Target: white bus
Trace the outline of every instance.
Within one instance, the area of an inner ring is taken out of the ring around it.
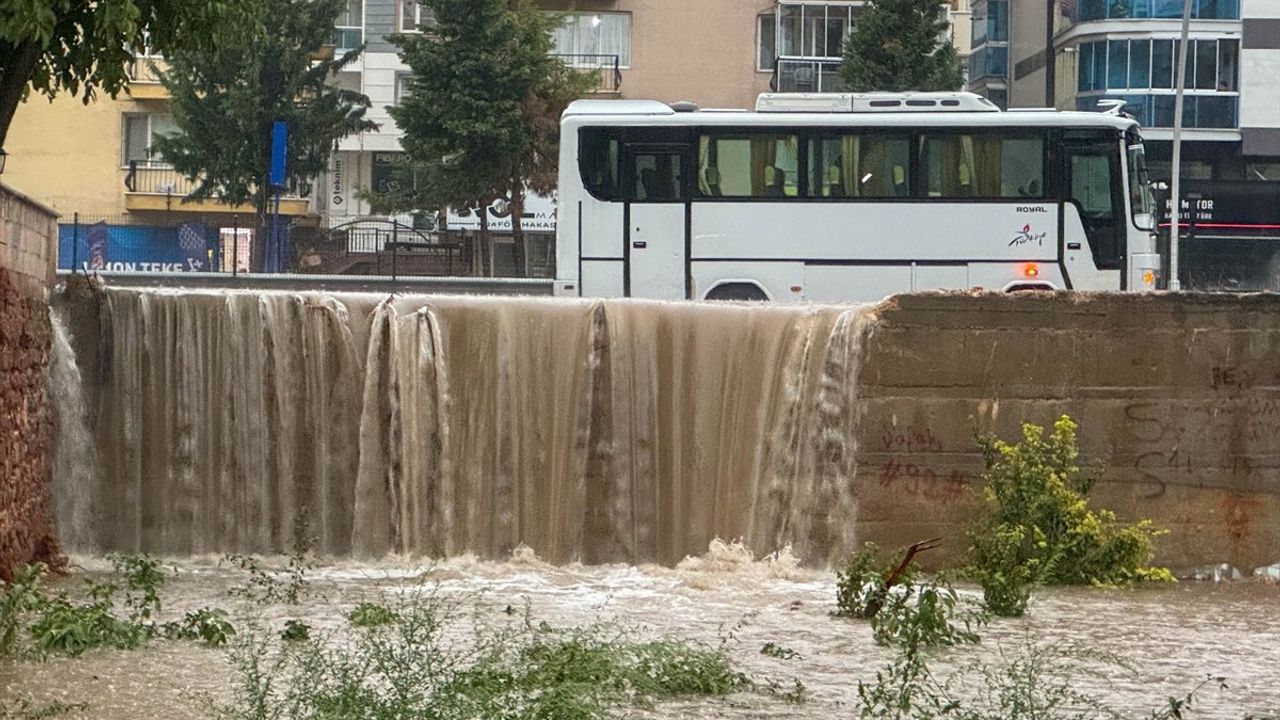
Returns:
[[[755,112],[705,110],[650,101],[586,100],[572,103],[562,119],[555,293],[595,297],[799,301],[874,301],[894,293],[933,289],[1025,290],[1029,289],[1154,290],[1160,270],[1153,225],[1153,208],[1138,124],[1127,117],[1099,112],[1001,111],[984,98],[971,93],[909,93],[901,94],[762,94]]]

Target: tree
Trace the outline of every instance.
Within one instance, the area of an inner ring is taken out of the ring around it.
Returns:
[[[378,128],[364,116],[371,103],[364,94],[334,86],[334,76],[358,57],[360,48],[338,58],[317,59],[323,46],[331,42],[335,20],[346,5],[346,0],[246,0],[257,21],[215,47],[178,48],[165,57],[168,67],[159,74],[172,99],[171,106],[178,133],[156,139],[155,150],[178,171],[195,181],[195,190],[184,200],[215,199],[230,206],[252,201],[256,211],[257,238],[252,247],[252,269],[262,270],[271,226],[269,181],[273,123],[284,120],[290,130],[286,159],[288,188],[297,189],[324,171],[337,141],[348,134]]]
[[[857,19],[844,47],[844,61],[839,73],[853,92],[889,91],[958,91],[964,83],[963,67],[951,40],[942,40],[948,28],[941,0],[873,0]]]
[[[433,13],[433,22],[424,33],[394,37],[403,60],[412,70],[409,96],[389,111],[405,135],[401,143],[410,159],[406,169],[413,174],[409,191],[377,200],[378,207],[389,210],[420,210],[449,206],[478,208],[481,212],[481,247],[488,245],[487,207],[498,198],[510,202],[518,266],[523,266],[525,254],[521,218],[526,190],[547,195],[555,189],[558,164],[559,119],[568,103],[590,91],[598,78],[572,70],[552,55],[551,34],[561,19],[539,10],[530,0],[422,0]]]
[[[52,99],[61,91],[81,96],[87,105],[100,91],[113,98],[128,85],[128,69],[134,58],[134,49],[148,46],[163,52],[178,46],[200,47],[213,45],[242,25],[243,0],[217,0],[197,2],[190,0],[5,0],[0,3],[0,147],[4,141],[18,106],[31,89]]]

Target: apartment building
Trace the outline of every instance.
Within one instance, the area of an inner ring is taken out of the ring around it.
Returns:
[[[255,211],[251,205],[231,206],[212,200],[184,201],[194,185],[152,152],[153,138],[174,129],[169,96],[155,72],[162,58],[142,55],[132,64],[130,89],[114,100],[101,96],[90,104],[64,94],[53,101],[34,95],[18,108],[5,145],[10,157],[4,173],[5,183],[43,201],[60,214],[61,237],[59,268],[86,267],[164,272],[224,270],[249,266]],[[316,215],[313,193],[307,187],[300,193],[283,197],[279,207],[282,224]]]
[[[164,59],[143,55],[133,64],[131,90],[116,100],[100,98],[88,104],[65,96],[51,103],[34,97],[19,109],[6,148],[10,154],[5,182],[50,204],[64,216],[63,268],[91,262],[100,267],[176,270],[230,269],[235,256],[247,265],[253,213],[252,207],[229,207],[213,201],[183,202],[192,185],[150,150],[154,137],[174,129],[168,97],[154,70]],[[544,8],[565,18],[555,35],[555,54],[570,65],[599,74],[598,97],[694,101],[702,107],[751,108],[762,91],[830,92],[844,89],[838,74],[843,40],[868,2],[860,0],[542,0]],[[368,95],[379,130],[350,136],[340,141],[327,172],[280,205],[284,222],[299,220],[336,227],[370,217],[366,196],[395,182],[394,166],[403,161],[401,134],[388,112],[405,94],[409,76],[390,38],[399,33],[416,33],[429,19],[415,0],[350,0],[334,28],[334,53],[364,45],[366,52],[335,79],[336,84]],[[947,1],[952,39],[963,56],[967,54],[970,28],[968,0]],[[554,232],[554,207],[550,199],[530,199],[525,226],[536,232]],[[478,226],[478,218],[464,214],[451,217],[452,227]],[[500,212],[493,213],[493,228],[504,228]]]
[[[1093,110],[1101,100],[1118,99],[1143,124],[1153,176],[1167,179],[1170,174],[1178,44],[1183,0],[974,0],[974,45],[971,64],[971,88],[1006,106]],[[1194,0],[1187,68],[1184,113],[1183,178],[1197,180],[1280,180],[1280,7],[1280,0]]]
[[[758,94],[774,90],[792,92],[834,92],[845,89],[838,75],[843,40],[868,2],[864,0],[542,0],[544,9],[563,14],[564,23],[555,36],[555,53],[568,64],[599,74],[598,97],[689,101],[711,108],[753,108]],[[373,119],[381,124],[380,130],[346,138],[341,145],[317,200],[332,222],[346,222],[367,215],[370,207],[361,197],[365,188],[375,192],[393,179],[391,169],[399,161],[400,134],[385,108],[398,102],[406,87],[407,73],[388,38],[391,34],[415,32],[425,20],[421,6],[411,0],[352,0],[342,35],[351,46],[362,40],[368,46],[362,61],[340,80],[368,95],[374,106]],[[951,0],[947,4],[952,40],[965,58],[969,47],[969,0]],[[474,218],[454,216],[451,225],[479,224]],[[528,208],[533,216],[547,216],[550,206]]]

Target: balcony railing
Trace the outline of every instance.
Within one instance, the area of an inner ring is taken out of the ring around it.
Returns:
[[[596,93],[607,94],[619,94],[622,80],[619,55],[613,54],[557,54],[556,56],[569,67],[586,72],[595,71],[599,76],[599,83],[596,89]]]
[[[170,167],[155,165],[146,165],[137,161],[131,161],[125,172],[124,183],[127,193],[138,195],[152,195],[168,197],[179,200],[188,196],[196,189],[198,182],[187,177]],[[311,187],[304,187],[301,192],[287,192],[280,197],[285,200],[300,200],[310,197]]]
[[[1077,110],[1094,111],[1099,110],[1098,101],[1104,99],[1117,99],[1125,101],[1124,111],[1133,115],[1144,128],[1172,128],[1174,124],[1176,95],[1171,91],[1139,93],[1095,93],[1077,96]],[[1239,127],[1239,94],[1234,92],[1211,92],[1201,93],[1189,92],[1184,97],[1183,120],[1185,128],[1206,129],[1234,129]]]
[[[131,83],[142,84],[157,84],[161,82],[158,70],[163,69],[163,60],[157,56],[138,56],[131,61],[128,67],[128,76]]]
[[[847,92],[847,85],[838,73],[842,61],[779,57],[775,63],[774,74],[770,84],[773,90],[779,92]]]

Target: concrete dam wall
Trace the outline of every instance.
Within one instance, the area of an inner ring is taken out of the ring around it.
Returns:
[[[1126,518],[1149,516],[1172,531],[1159,541],[1160,561],[1177,566],[1226,561],[1246,569],[1280,560],[1280,298],[1268,297],[922,295],[895,298],[877,307],[816,307],[310,293],[90,289],[78,285],[63,300],[79,357],[92,437],[83,453],[97,471],[58,493],[60,526],[79,525],[74,545],[171,553],[288,550],[299,536],[323,553],[503,556],[522,542],[552,561],[672,563],[705,550],[712,538],[742,538],[760,555],[788,545],[809,563],[836,561],[868,539],[891,546],[941,534],[947,551],[930,560],[945,563],[963,548],[962,525],[975,505],[982,466],[974,433],[995,432],[1012,439],[1023,421],[1047,425],[1064,412],[1081,422],[1082,459],[1101,470],[1094,498]]]

